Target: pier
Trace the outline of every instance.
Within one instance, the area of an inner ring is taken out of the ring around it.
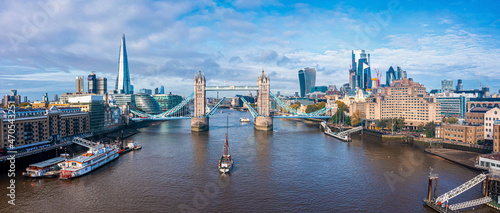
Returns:
[[[334,132],[327,126],[326,121],[322,121],[320,125],[326,135],[328,135],[343,141],[347,142],[351,141],[350,136],[350,134],[359,131],[363,131],[363,127],[362,126],[351,128],[351,129],[339,132]]]

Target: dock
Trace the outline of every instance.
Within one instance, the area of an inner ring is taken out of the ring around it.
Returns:
[[[340,132],[334,132],[327,126],[326,121],[324,121],[320,123],[322,130],[323,128],[324,134],[325,134],[335,138],[341,140],[345,142],[349,142],[351,141],[350,134],[359,131],[363,131],[363,127],[361,126],[352,128],[348,130]]]

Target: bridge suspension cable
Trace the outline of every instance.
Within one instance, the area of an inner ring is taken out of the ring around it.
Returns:
[[[194,92],[193,92],[180,103],[171,109],[159,114],[154,115],[148,113],[142,112],[132,109],[128,110],[132,113],[140,117],[153,118],[161,118],[169,116],[175,113],[180,110],[189,103],[189,102],[194,96]]]
[[[278,97],[271,92],[270,93],[270,97],[284,110],[290,113],[301,116],[318,116],[322,114],[324,114],[332,109],[331,107],[329,108],[324,107],[324,108],[318,110],[310,113],[307,113],[301,112],[293,108],[284,102]]]

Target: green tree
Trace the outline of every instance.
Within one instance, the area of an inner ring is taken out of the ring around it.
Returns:
[[[404,118],[402,117],[398,117],[400,118],[395,119],[396,126],[395,129],[400,130],[404,128],[405,127]]]
[[[300,107],[300,103],[296,103],[290,106],[290,107],[296,110]]]
[[[450,124],[454,124],[458,122],[458,119],[455,117],[447,117],[449,118],[445,118],[445,122],[449,123]]]
[[[382,129],[387,128],[388,124],[388,120],[386,119],[380,119],[380,120],[377,126]]]
[[[313,112],[318,110],[318,107],[314,104],[310,105],[308,105],[305,112],[308,113]]]
[[[419,132],[423,132],[424,130],[424,126],[425,125],[421,124],[417,127],[417,131]]]
[[[430,122],[425,125],[425,129],[426,137],[429,138],[433,138],[435,135],[435,123],[432,121]]]
[[[348,116],[346,117],[345,118],[345,124],[347,125],[351,125],[351,118],[352,117]]]
[[[324,108],[326,105],[326,103],[325,102],[321,102],[317,104],[317,108],[320,109]]]

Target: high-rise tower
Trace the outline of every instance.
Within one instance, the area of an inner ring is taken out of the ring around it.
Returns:
[[[84,76],[76,76],[76,93],[84,93]]]
[[[88,92],[90,93],[97,94],[97,83],[96,76],[93,71],[89,76],[88,74]]]
[[[371,88],[371,79],[370,58],[370,54],[368,54],[363,50],[353,50],[352,53],[352,63],[350,73],[350,85],[352,88],[356,87],[360,88],[365,89]]]
[[[304,68],[303,70],[299,70],[298,74],[299,78],[300,93],[301,97],[305,97],[306,94],[311,93],[311,88],[315,87],[316,77],[316,72],[315,68]]]
[[[125,35],[123,34],[121,42],[120,52],[119,56],[118,71],[117,79],[115,88],[116,92],[116,93],[131,94],[130,76],[129,74],[128,61],[126,49]]]

